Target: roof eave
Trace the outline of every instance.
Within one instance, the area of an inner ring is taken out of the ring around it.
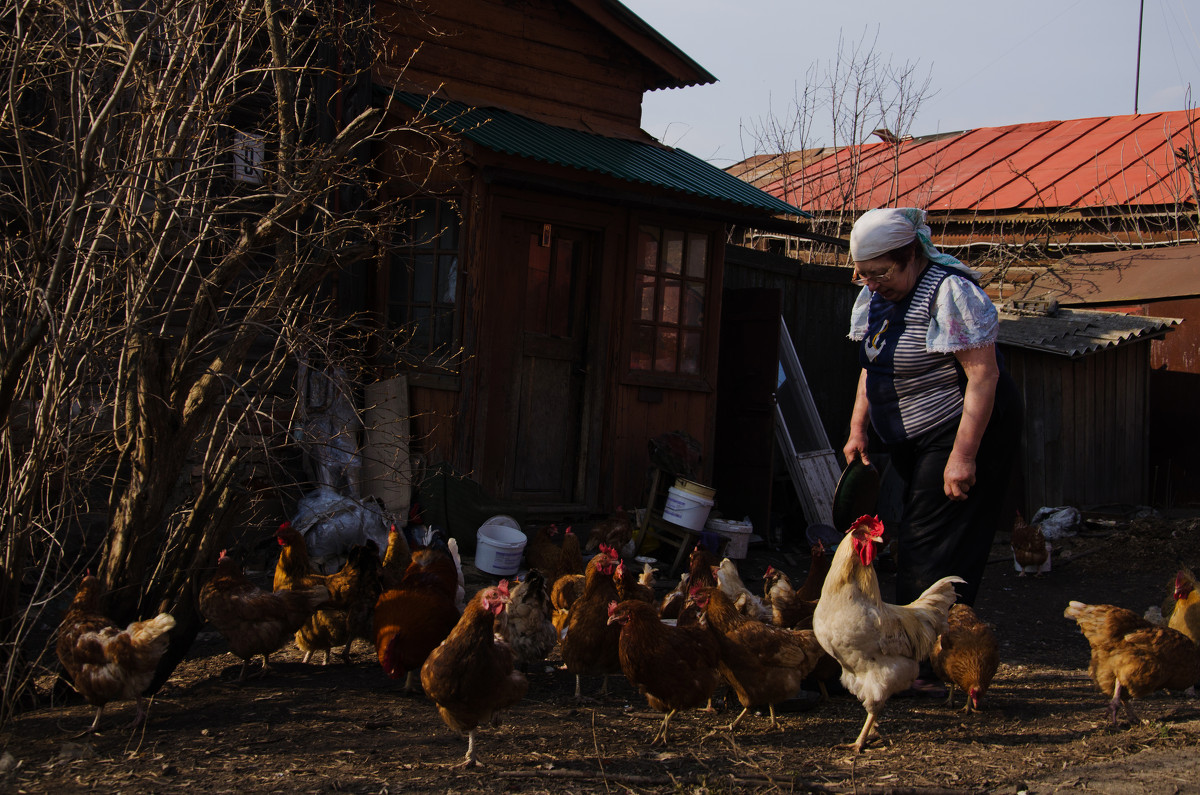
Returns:
[[[656,81],[650,88],[654,90],[666,88],[678,88],[715,83],[718,79],[710,73],[630,9],[617,0],[569,0],[572,4],[660,69],[669,78]]]

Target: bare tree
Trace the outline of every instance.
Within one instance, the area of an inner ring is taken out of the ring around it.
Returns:
[[[161,683],[187,651],[200,624],[194,595],[262,479],[278,477],[293,406],[289,367],[298,351],[323,356],[355,326],[334,315],[330,277],[391,244],[404,209],[386,195],[369,158],[372,144],[401,133],[370,100],[372,37],[366,5],[299,0],[177,0],[133,5],[73,0],[52,4],[5,1],[0,39],[7,71],[0,122],[0,219],[5,225],[0,286],[4,309],[0,353],[0,633],[3,639],[4,719],[18,701],[45,646],[37,628],[72,593],[76,574],[89,567],[100,574],[111,591],[110,613],[120,623],[165,609],[179,621],[158,679]],[[403,132],[423,142],[412,149],[427,163],[445,153],[445,142],[417,121]]]
[[[892,145],[883,156],[893,161],[889,184],[884,187],[889,196],[896,196],[899,157],[923,102],[932,95],[928,70],[922,75],[919,63],[892,64],[877,50],[878,27],[873,35],[866,29],[857,42],[847,42],[840,34],[836,56],[823,66],[811,64],[788,109],[779,115],[771,111],[745,128],[754,154],[771,158],[776,166],[769,179],[789,189],[781,198],[798,207],[806,208],[812,198],[809,183],[789,179],[815,158],[830,155],[831,170],[823,184],[836,186],[838,197],[827,202],[836,208],[811,222],[813,232],[844,238],[855,215],[855,197],[881,186],[862,184],[863,156],[860,146],[876,136]]]

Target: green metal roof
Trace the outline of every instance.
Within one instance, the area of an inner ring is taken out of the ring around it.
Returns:
[[[540,123],[513,113],[493,108],[474,108],[461,103],[408,93],[377,86],[377,90],[391,94],[406,105],[444,124],[473,142],[494,151],[610,176],[628,182],[650,185],[708,199],[714,199],[769,213],[808,217],[812,215],[766,193],[685,151],[647,143],[614,138]]]

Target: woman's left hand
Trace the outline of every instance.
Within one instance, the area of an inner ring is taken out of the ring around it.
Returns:
[[[973,458],[969,458],[951,453],[944,470],[944,492],[949,499],[959,501],[967,499],[967,493],[976,481],[976,463]]]
[[[955,356],[968,378],[963,400],[963,412],[954,444],[944,469],[944,492],[949,499],[959,501],[967,499],[967,493],[976,481],[976,454],[991,415],[999,372],[994,345],[955,352]]]

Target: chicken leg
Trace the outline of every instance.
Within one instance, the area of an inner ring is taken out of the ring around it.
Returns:
[[[862,751],[870,739],[882,737],[875,727],[876,719],[876,715],[872,712],[868,711],[867,717],[858,737],[854,743],[838,746],[851,749],[857,753]]]
[[[670,720],[676,714],[677,710],[673,709],[666,713],[658,732],[652,740],[651,745],[656,745],[660,740],[665,747],[667,744],[667,731]]]
[[[468,732],[468,747],[464,761],[453,766],[454,769],[474,766],[475,767],[483,767],[483,765],[477,758],[475,752],[475,730],[473,729]]]
[[[1109,705],[1109,710],[1110,721],[1114,726],[1117,722],[1117,712],[1120,706],[1123,705],[1130,720],[1132,725],[1136,725],[1142,722],[1140,718],[1134,711],[1129,701],[1122,698],[1123,692],[1123,687],[1121,682],[1117,680],[1114,687],[1113,698]]]

